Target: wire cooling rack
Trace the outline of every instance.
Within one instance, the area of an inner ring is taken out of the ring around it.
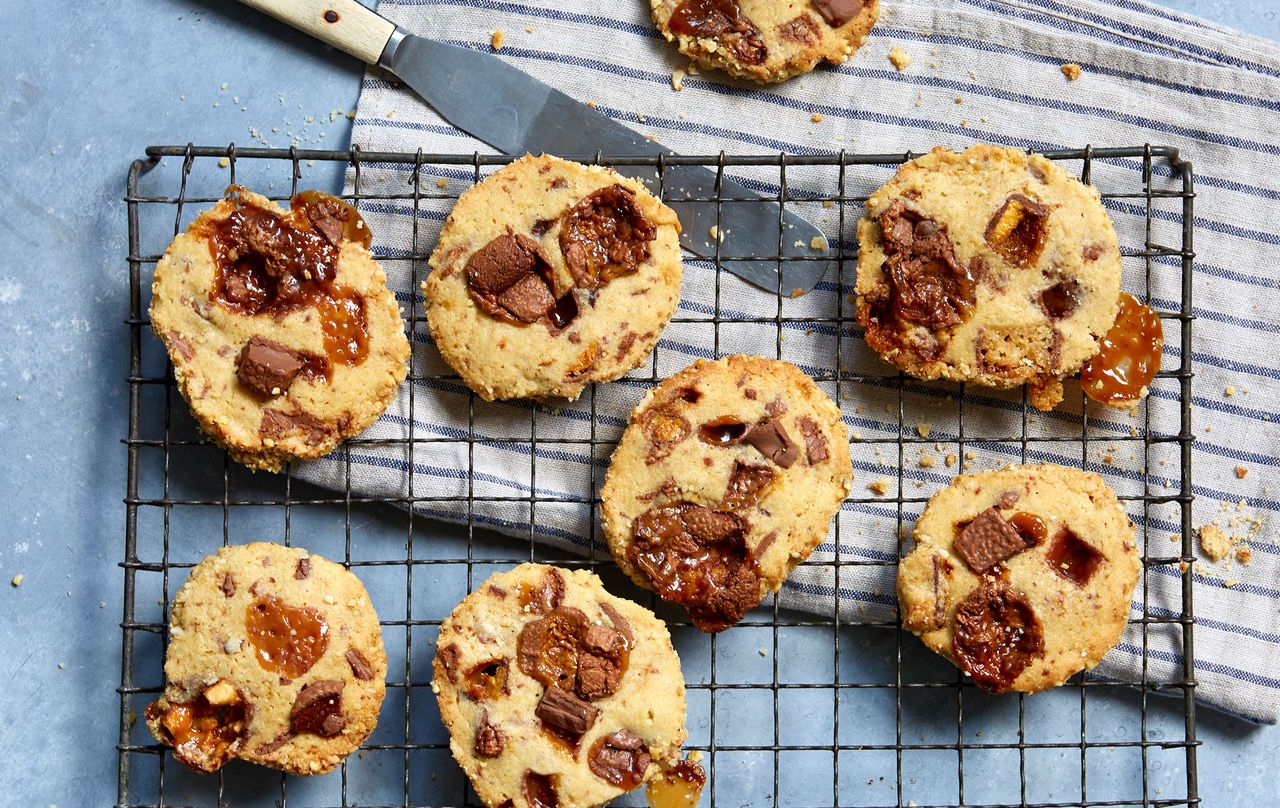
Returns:
[[[789,317],[781,297],[772,316],[744,320],[771,335],[759,344],[783,356],[783,327],[833,332],[838,369],[817,380],[840,401],[851,427],[859,484],[837,523],[835,548],[857,528],[892,534],[903,553],[911,521],[942,481],[922,472],[924,452],[947,454],[946,475],[1039,456],[1044,446],[1097,470],[1127,450],[1141,468],[1119,492],[1144,541],[1141,597],[1125,637],[1143,657],[1139,687],[1091,675],[1035,697],[986,695],[901,630],[890,607],[815,615],[789,611],[772,597],[729,632],[709,638],[617,575],[605,552],[582,558],[533,541],[488,533],[473,516],[486,500],[469,480],[464,497],[426,494],[378,499],[347,483],[338,491],[310,486],[288,469],[282,475],[250,475],[197,433],[146,317],[151,273],[168,240],[235,181],[283,201],[302,187],[333,187],[345,171],[351,200],[360,206],[389,201],[412,206],[413,238],[407,248],[376,250],[384,264],[405,267],[415,291],[427,271],[417,212],[457,197],[459,175],[478,181],[507,157],[193,147],[151,147],[128,173],[130,395],[121,668],[118,805],[402,806],[480,804],[451,759],[430,688],[434,633],[453,605],[492,572],[531,559],[596,569],[614,591],[648,604],[668,619],[688,683],[690,748],[702,751],[709,778],[703,806],[1197,806],[1192,587],[1188,574],[1174,575],[1175,603],[1149,609],[1150,570],[1191,560],[1190,358],[1193,184],[1191,166],[1167,147],[1088,148],[1046,155],[1100,188],[1119,220],[1127,288],[1147,297],[1160,312],[1171,353],[1128,434],[1117,434],[1107,412],[1089,407],[1075,386],[1051,420],[1030,408],[1024,391],[1004,395],[959,385],[914,383],[865,354],[845,285],[834,282],[829,312]],[[137,717],[161,690],[169,603],[191,566],[220,545],[261,539],[296,543],[346,564],[364,580],[379,610],[390,661],[388,693],[378,727],[361,751],[325,778],[293,778],[234,761],[213,777],[190,774],[153,741]],[[787,205],[825,212],[833,228],[834,278],[850,279],[857,252],[851,237],[867,195],[910,155],[838,155],[595,160],[614,166],[700,164],[746,177]],[[597,433],[597,391],[587,391],[591,433],[580,438],[538,434],[538,408],[529,405],[529,438],[607,458],[616,436]],[[836,583],[866,574],[881,575],[890,594],[896,559],[819,551],[809,563],[830,566]],[[411,460],[462,441],[473,463],[477,421],[488,404],[471,395],[460,437],[410,437],[396,442]],[[946,447],[917,424],[922,391],[953,412]],[[532,514],[558,503],[594,508],[601,473],[594,463],[582,494],[548,503],[535,494],[510,500]],[[722,279],[717,272],[710,318],[691,318],[683,308],[672,322],[709,327],[718,353],[721,329],[745,321],[721,315]],[[420,383],[458,380],[416,360],[403,396],[417,396]],[[462,509],[466,524],[452,527],[414,512],[444,501]],[[1147,649],[1160,636],[1175,644],[1181,655],[1173,666],[1147,665]],[[413,335],[426,334],[417,293],[402,296]],[[662,343],[649,366],[630,376],[638,388],[660,380]],[[402,184],[371,183],[368,176],[392,168],[409,178]],[[894,483],[886,497],[864,489],[868,473]],[[1005,414],[991,427],[976,414],[995,399]],[[435,351],[419,338],[414,352]],[[643,805],[637,793],[619,804]],[[1162,484],[1148,475],[1160,464]]]

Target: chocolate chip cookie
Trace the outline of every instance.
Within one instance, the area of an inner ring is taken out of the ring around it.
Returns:
[[[550,156],[524,156],[464,193],[450,213],[430,262],[432,272],[423,285],[431,334],[446,361],[485,399],[577,397],[588,383],[614,379],[639,365],[650,352],[678,303],[682,273],[676,214],[635,182],[604,168],[581,165]]]
[[[1133,527],[1117,498],[1097,474],[1054,465],[1012,466],[998,471],[962,475],[932,497],[914,528],[915,546],[899,565],[898,594],[903,625],[932,649],[949,658],[980,687],[991,692],[1019,691],[1031,693],[1057,686],[1078,671],[1095,667],[1122,635],[1141,564]]]
[[[812,70],[820,61],[843,63],[862,45],[878,16],[879,0],[650,0],[653,21],[668,41],[674,41],[682,54],[705,67],[722,69],[732,75],[762,83],[777,82]]]
[[[1099,351],[1099,343],[1116,320],[1119,304],[1121,265],[1118,240],[1096,189],[1085,185],[1042,156],[980,144],[958,154],[940,147],[903,165],[892,179],[872,195],[858,229],[857,321],[865,328],[867,343],[886,360],[917,378],[971,381],[1002,389],[1027,383],[1033,405],[1049,410],[1062,399],[1062,380]]]
[[[838,408],[807,375],[788,362],[735,354],[716,361],[698,361],[649,391],[634,411],[612,459],[601,494],[603,529],[616,562],[636,583],[685,608],[694,624],[706,632],[720,632],[737,622],[769,592],[778,590],[785,578],[827,536],[829,523],[853,484],[847,434]]]
[[[375,726],[384,695],[387,665],[378,618],[360,580],[341,566],[299,548],[261,542],[223,548],[196,565],[174,600],[170,618],[170,639],[165,658],[165,688],[161,697],[146,708],[145,718],[152,735],[186,765],[201,772],[215,772],[233,757],[296,774],[322,774],[332,769],[361,744]]]
[[[602,806],[677,765],[685,731],[685,692],[679,662],[664,624],[645,608],[608,594],[595,574],[525,563],[508,572],[493,575],[456,607],[440,628],[432,680],[453,753],[485,805],[524,808]]]
[[[345,439],[361,432],[386,409],[406,375],[409,349],[397,305],[386,284],[385,274],[367,249],[371,236],[358,213],[340,199],[316,192],[298,193],[287,212],[266,198],[234,185],[224,200],[202,214],[172,242],[155,269],[150,310],[153,331],[165,343],[180,390],[202,430],[240,462],[254,469],[278,471],[287,460],[323,457]]]

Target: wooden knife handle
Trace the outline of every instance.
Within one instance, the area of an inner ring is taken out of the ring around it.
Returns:
[[[395,29],[394,24],[353,0],[240,0],[245,4],[268,14],[293,27],[370,64],[376,64]]]

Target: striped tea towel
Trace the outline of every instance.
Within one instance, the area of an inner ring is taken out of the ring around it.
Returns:
[[[708,72],[688,76],[677,93],[671,75],[688,64],[655,32],[643,1],[602,6],[589,0],[386,0],[379,11],[417,34],[488,50],[494,30],[506,33],[500,57],[683,153],[896,153],[982,141],[1039,150],[1097,145],[1165,144],[1178,147],[1196,168],[1195,341],[1187,348],[1167,326],[1164,368],[1175,368],[1189,348],[1195,368],[1195,525],[1216,521],[1252,561],[1200,559],[1194,567],[1198,696],[1214,707],[1264,723],[1280,718],[1280,549],[1264,526],[1280,506],[1275,405],[1280,388],[1280,271],[1274,259],[1280,239],[1280,46],[1131,0],[943,0],[885,3],[881,20],[864,48],[845,64],[771,87],[746,86]],[[424,497],[420,512],[591,552],[600,539],[589,502],[603,479],[609,449],[646,384],[626,379],[589,390],[578,403],[536,412],[525,402],[469,405],[462,385],[425,379],[403,394],[369,435],[440,441],[418,444],[411,490],[405,456],[364,445],[305,466],[304,478],[342,488],[349,459],[352,488],[363,495]],[[899,463],[896,446],[867,442],[897,435],[897,393],[887,386],[844,384],[841,403],[854,443],[857,496],[840,512],[838,529],[790,579],[780,596],[783,606],[828,614],[838,602],[842,619],[855,622],[893,621],[898,514],[892,489],[880,500],[864,488],[872,480],[898,477],[908,497],[927,497],[959,470],[941,461],[959,447],[954,386],[918,384],[905,397],[905,428],[930,423],[930,469],[909,449]],[[1180,477],[1176,443],[1156,444],[1144,457],[1142,433],[1177,434],[1177,380],[1161,380],[1138,418],[1093,408],[1088,445],[1034,439],[1080,434],[1079,394],[1050,415],[1030,415],[1027,446],[990,440],[1021,430],[1021,397],[976,389],[965,397],[964,469],[978,470],[1024,459],[1081,465],[1100,472],[1122,496],[1175,495]],[[816,374],[835,370],[835,330],[788,323],[779,341],[772,327],[734,326],[732,320],[776,316],[779,301],[727,276],[721,280],[719,336],[714,328],[713,272],[705,262],[688,261],[679,321],[665,331],[650,372],[664,378],[696,358],[741,351],[781,356]],[[490,150],[453,128],[388,76],[372,69],[365,78],[352,141],[365,149],[459,153]],[[410,205],[368,199],[362,206],[401,302],[413,300],[408,250],[430,251],[450,202],[428,199],[415,219]],[[1183,664],[1179,626],[1154,623],[1145,637],[1136,623],[1096,673],[1125,681],[1174,682]],[[1107,201],[1124,247],[1181,244],[1181,201],[1155,198],[1149,224],[1141,197]],[[1147,264],[1140,257],[1125,260],[1125,286],[1169,312],[1180,306],[1179,261],[1169,256]],[[1150,567],[1134,595],[1133,617],[1174,618],[1182,612],[1182,575],[1176,563]],[[1178,506],[1128,502],[1152,557],[1178,556]],[[786,317],[835,317],[852,283],[848,264],[842,276],[832,269],[813,294],[781,303]],[[1096,162],[1091,180],[1106,191],[1142,191],[1141,160]],[[860,206],[815,207],[808,215],[849,251]],[[834,170],[794,169],[787,174],[793,192],[836,193]],[[840,342],[846,371],[884,369],[854,333]],[[846,193],[866,195],[892,174],[888,165],[848,171]],[[363,171],[363,189],[404,188],[411,166]],[[421,327],[414,359],[418,375],[448,372]],[[1181,188],[1169,165],[1157,160],[1151,180],[1155,193]],[[453,194],[471,182],[471,170],[438,170]],[[738,172],[762,189],[776,188],[777,171]],[[912,61],[900,71],[886,57],[898,45]],[[557,444],[546,439],[593,437],[607,445]],[[839,567],[838,592],[831,560],[882,562]],[[1079,63],[1083,76],[1068,82],[1062,64]],[[908,527],[922,506],[908,503],[901,516]]]

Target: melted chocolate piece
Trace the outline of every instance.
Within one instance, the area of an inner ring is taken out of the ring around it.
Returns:
[[[783,468],[791,468],[798,456],[798,449],[778,420],[771,419],[756,424],[745,435],[744,440],[755,448],[763,455],[776,463]]]
[[[558,776],[527,771],[522,779],[521,792],[523,797],[529,808],[559,808],[559,804],[557,792]]]
[[[656,238],[657,230],[640,209],[633,191],[618,183],[596,191],[580,200],[562,215],[559,242],[568,269],[578,287],[591,290],[598,289],[617,277],[632,273],[650,257],[649,242]]]
[[[1039,296],[1039,304],[1048,316],[1056,320],[1066,319],[1079,307],[1081,291],[1079,282],[1073,278],[1067,278],[1043,290]]]
[[[295,679],[304,675],[324,655],[329,639],[328,625],[320,611],[312,607],[298,607],[289,605],[277,596],[269,595],[259,598],[245,610],[245,630],[259,665],[266,671],[277,673],[288,679]]]
[[[368,329],[363,296],[337,283],[339,248],[342,237],[333,242],[335,214],[318,210],[330,210],[329,199],[339,206],[346,204],[327,195],[295,196],[293,209],[286,216],[238,199],[235,209],[224,219],[205,226],[204,231],[216,269],[210,298],[224,307],[252,315],[270,315],[278,318],[302,308],[314,308],[319,320],[328,362],[355,365],[364,361],[368,351]],[[314,222],[322,222],[323,231]]]
[[[599,737],[592,745],[588,754],[588,765],[594,774],[609,783],[627,791],[637,787],[642,781],[651,761],[651,756],[642,738],[624,727],[611,734]]]
[[[813,7],[828,25],[834,28],[840,27],[858,15],[864,8],[864,0],[811,0]]]
[[[716,511],[689,502],[654,508],[641,514],[632,525],[632,541],[627,548],[627,558],[649,581],[656,592],[666,600],[686,607],[694,624],[706,633],[722,631],[740,620],[744,614],[760,600],[760,577],[755,559],[745,543],[747,528],[745,520],[735,514]]]
[[[581,699],[594,700],[616,693],[629,659],[630,642],[619,632],[589,623],[583,611],[570,607],[558,607],[544,617],[526,624],[517,637],[517,661],[521,671],[541,682],[549,688],[558,687],[568,692],[576,692]],[[612,631],[617,638],[606,638],[600,633]]]
[[[311,565],[309,557],[304,556],[297,561],[294,574],[295,580],[304,580],[309,576]]]
[[[817,23],[811,14],[801,13],[789,21],[778,26],[777,33],[780,39],[802,45],[810,45],[817,42],[820,37],[820,31]]]
[[[1026,596],[1004,582],[984,578],[979,587],[957,607],[953,651],[959,665],[982,689],[996,693],[1007,691],[1033,659],[1043,654],[1044,647],[1042,627]]]
[[[757,65],[764,62],[768,53],[759,29],[750,19],[743,15],[737,0],[684,0],[672,13],[668,26],[672,33],[693,37],[715,39],[734,54],[737,59],[747,65]]]
[[[1029,267],[1036,263],[1043,249],[1048,229],[1048,219],[1051,209],[1021,194],[1013,194],[1007,198],[988,223],[985,233],[985,239],[995,252],[1013,265],[1023,268]]]
[[[575,742],[592,727],[599,713],[599,709],[586,701],[558,687],[552,686],[546,688],[535,709],[535,715],[547,725]]]
[[[436,658],[451,683],[458,684],[460,673],[460,659],[461,653],[456,644],[449,643],[437,648]]]
[[[495,699],[507,694],[508,690],[507,684],[509,663],[506,659],[491,659],[475,665],[465,674],[464,691],[472,700],[479,701]]]
[[[1080,587],[1085,586],[1105,559],[1104,555],[1091,545],[1078,537],[1074,532],[1064,525],[1055,536],[1046,554],[1046,561],[1056,573]]]
[[[295,210],[301,208],[310,224],[331,244],[337,246],[343,238],[368,248],[372,240],[372,233],[356,209],[343,199],[316,190],[306,190],[298,193],[291,199],[290,206]]]
[[[937,335],[967,319],[975,298],[975,280],[971,272],[957,262],[946,228],[906,207],[902,200],[896,200],[878,218],[882,233],[882,246],[886,256],[883,266],[888,286],[887,295],[869,301],[871,308],[863,317],[868,340],[877,351],[884,353],[897,348],[907,348],[927,358],[940,354],[942,347]],[[913,326],[921,326],[933,332],[933,340],[903,340]]]
[[[959,531],[952,542],[955,551],[975,573],[983,574],[1010,557],[1028,548],[1014,526],[1004,519],[996,508],[992,507],[979,514]]]
[[[232,573],[228,571],[224,573],[220,586],[221,590],[227,598],[234,596],[236,589],[235,579]]]
[[[327,738],[335,737],[341,733],[347,722],[342,713],[341,696],[345,683],[337,680],[320,680],[308,684],[301,689],[296,697],[290,712],[290,730],[295,734],[309,733]]]
[[[699,438],[704,442],[711,445],[723,447],[733,445],[741,441],[748,431],[748,426],[733,416],[726,415],[718,417],[701,425],[699,429]]]
[[[1037,546],[1043,543],[1048,537],[1048,529],[1045,523],[1036,515],[1026,512],[1017,512],[1008,519],[1010,523],[1028,546]]]
[[[146,707],[145,716],[148,721],[158,721],[165,741],[173,748],[174,757],[191,768],[208,773],[215,772],[236,754],[247,737],[252,711],[240,690],[226,680],[219,680],[190,702],[169,704],[163,708],[159,700]]]
[[[539,614],[547,614],[559,606],[565,592],[565,583],[559,571],[550,567],[541,581],[535,585],[524,581],[518,585],[518,598],[520,606],[523,610]]]
[[[749,465],[736,460],[720,507],[726,510],[735,511],[754,506],[766,495],[776,481],[777,473],[768,465]]]

